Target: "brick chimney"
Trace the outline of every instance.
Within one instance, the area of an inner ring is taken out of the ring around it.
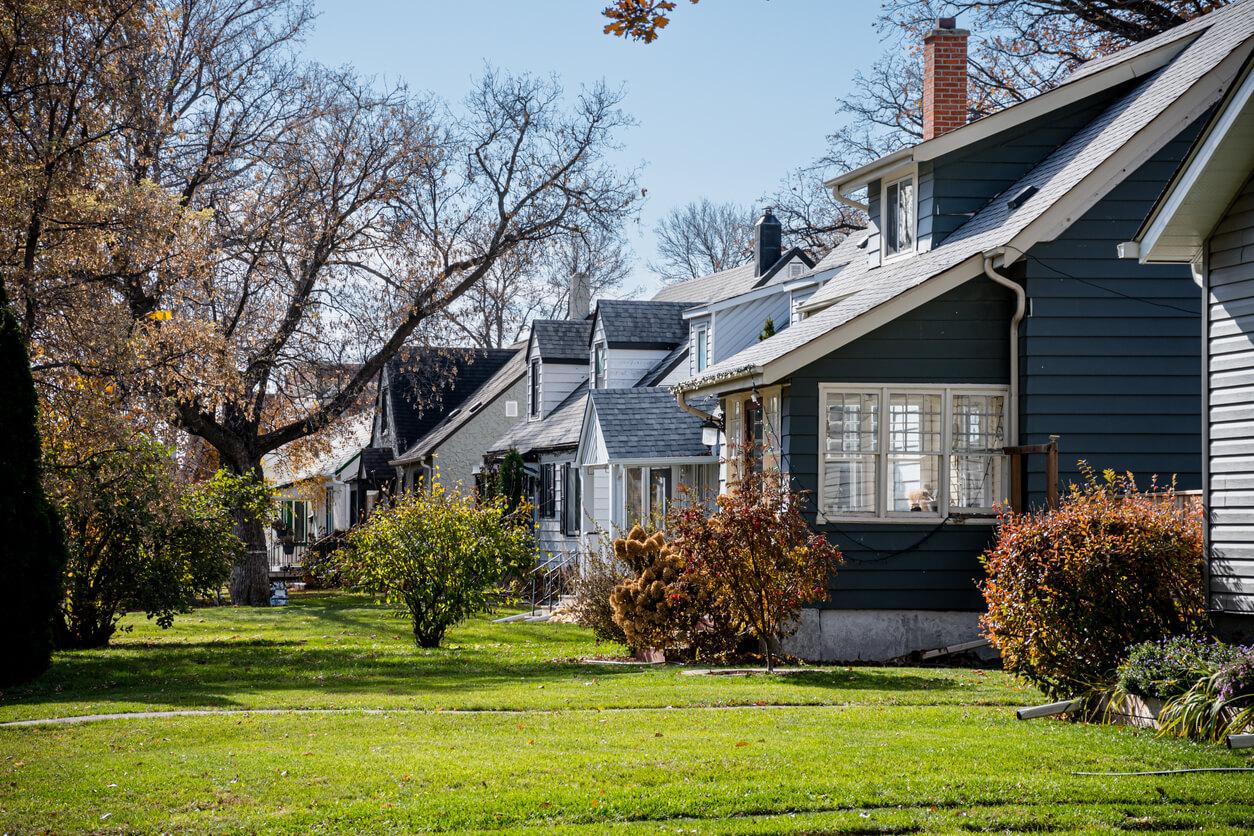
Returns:
[[[964,125],[967,121],[968,101],[967,46],[969,31],[956,28],[956,19],[951,17],[938,19],[935,27],[924,38],[923,123],[923,139],[928,140],[942,135]]]

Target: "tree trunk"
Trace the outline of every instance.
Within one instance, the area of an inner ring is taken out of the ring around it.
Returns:
[[[765,638],[761,638],[760,640],[762,651],[765,657],[765,660],[768,673],[772,673],[774,669],[773,657],[769,639]]]
[[[260,520],[247,519],[241,511],[236,511],[235,535],[245,544],[245,551],[232,567],[229,582],[231,603],[238,606],[268,606],[270,597],[269,565],[264,527]]]

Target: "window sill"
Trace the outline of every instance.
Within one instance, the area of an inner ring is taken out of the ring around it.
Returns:
[[[821,514],[816,525],[865,524],[935,526],[942,523],[946,525],[991,525],[997,523],[997,514],[991,513],[952,512],[946,519],[937,515],[909,514],[900,514],[883,516],[869,515],[844,515],[834,516]]]

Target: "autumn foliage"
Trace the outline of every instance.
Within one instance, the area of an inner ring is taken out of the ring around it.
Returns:
[[[1133,644],[1204,630],[1205,620],[1202,574],[1202,527],[1198,512],[1177,507],[1172,489],[1140,492],[1131,476],[1107,471],[1100,479],[1086,469],[1086,483],[1072,488],[1058,510],[1002,514],[996,543],[983,558],[987,576],[981,587],[989,610],[982,620],[984,632],[1001,654],[1005,669],[1035,684],[1050,697],[1069,698],[1113,684],[1117,668]]]
[[[773,665],[772,641],[795,629],[802,606],[826,597],[829,579],[843,559],[840,550],[812,531],[802,515],[806,499],[803,493],[789,490],[777,472],[749,473],[731,485],[729,491],[717,497],[717,509],[710,515],[699,502],[684,502],[667,523],[670,546],[688,568],[708,578],[711,594],[723,601],[738,627],[758,640],[770,669]]]
[[[614,556],[633,574],[615,588],[609,597],[615,619],[631,648],[658,648],[670,654],[681,652],[698,658],[720,657],[734,651],[740,634],[724,600],[718,596],[708,576],[692,567],[668,545],[662,532],[649,533],[636,524],[625,538],[613,540]]]

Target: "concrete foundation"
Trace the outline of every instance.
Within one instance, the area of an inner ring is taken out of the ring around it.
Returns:
[[[804,609],[798,631],[781,644],[785,652],[810,661],[884,661],[904,656],[917,651],[926,651],[981,638],[978,622],[980,613],[952,611]],[[976,651],[983,658],[993,658],[997,655],[990,647]]]

